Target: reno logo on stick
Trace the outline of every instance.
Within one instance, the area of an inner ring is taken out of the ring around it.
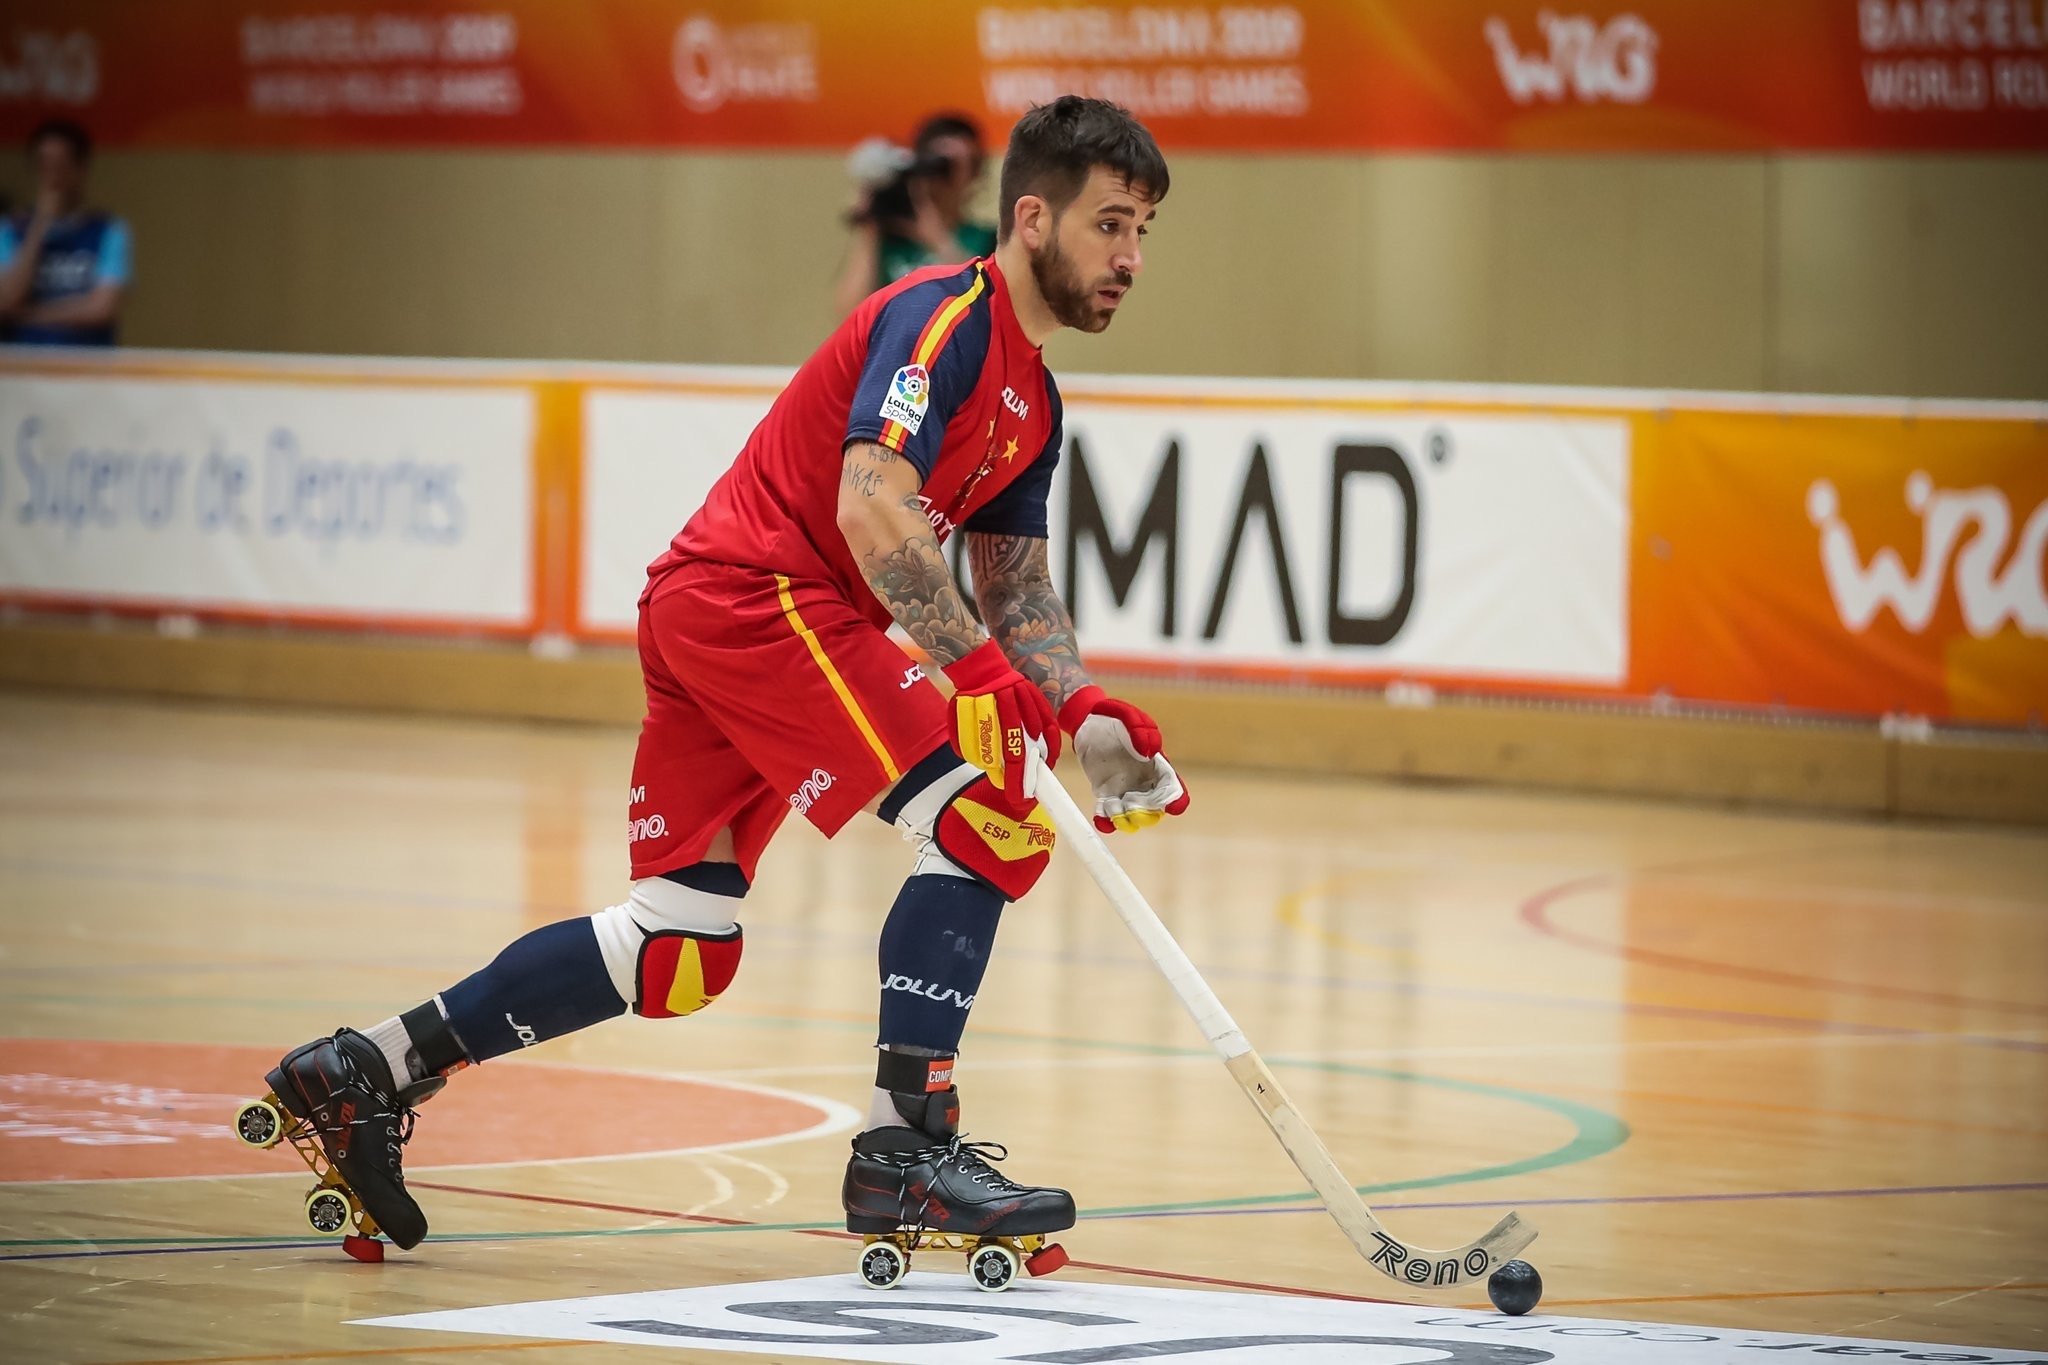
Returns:
[[[1825,478],[1810,485],[1806,500],[1808,516],[1819,531],[1821,564],[1839,617],[1850,631],[1862,633],[1887,606],[1910,633],[1924,634],[1952,581],[1966,628],[1978,639],[1993,636],[2011,622],[2029,637],[2048,638],[2048,585],[2044,585],[2044,561],[2048,561],[2048,499],[2032,509],[2014,544],[2014,515],[2005,493],[1994,486],[1952,491],[1937,489],[1928,473],[1915,471],[1905,482],[1905,502],[1923,521],[1919,566],[1911,571],[1893,547],[1878,547],[1866,563],[1858,550],[1854,531],[1843,515],[1837,489]]]

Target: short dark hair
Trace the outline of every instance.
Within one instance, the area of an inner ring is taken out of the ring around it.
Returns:
[[[1041,197],[1059,213],[1080,193],[1092,169],[1103,166],[1121,175],[1136,190],[1156,204],[1166,196],[1170,182],[1166,161],[1151,134],[1130,111],[1110,101],[1065,94],[1049,104],[1032,107],[1013,127],[1001,173],[999,237],[1006,240],[1014,226],[1017,201],[1026,193]]]
[[[24,143],[24,150],[31,155],[43,141],[53,138],[65,142],[78,164],[89,163],[92,155],[92,138],[82,125],[73,120],[61,118],[47,118],[36,125]]]
[[[928,151],[933,142],[946,137],[963,137],[971,141],[978,148],[985,146],[985,141],[979,124],[966,114],[956,111],[943,111],[927,117],[917,128],[913,141],[913,151],[920,155]]]

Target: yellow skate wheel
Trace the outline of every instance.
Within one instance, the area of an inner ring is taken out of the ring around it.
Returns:
[[[268,1099],[245,1102],[237,1111],[234,1122],[235,1132],[240,1141],[253,1148],[266,1149],[273,1147],[280,1141],[284,1126],[281,1115],[275,1106]]]
[[[863,1248],[858,1264],[859,1274],[864,1284],[878,1290],[891,1288],[901,1281],[908,1269],[909,1258],[897,1245],[888,1241],[874,1241]]]
[[[1019,1268],[1019,1258],[1010,1248],[996,1243],[987,1243],[975,1250],[969,1258],[970,1273],[978,1287],[989,1292],[999,1292],[1007,1288],[1014,1281]]]
[[[352,1211],[350,1199],[333,1187],[321,1187],[308,1194],[305,1206],[307,1221],[315,1231],[325,1235],[342,1234],[349,1226]]]

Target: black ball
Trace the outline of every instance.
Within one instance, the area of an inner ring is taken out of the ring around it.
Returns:
[[[1537,1305],[1541,1298],[1543,1287],[1541,1276],[1534,1266],[1524,1260],[1516,1259],[1504,1263],[1491,1274],[1487,1283],[1488,1297],[1496,1308],[1506,1314],[1519,1316],[1528,1312]]]

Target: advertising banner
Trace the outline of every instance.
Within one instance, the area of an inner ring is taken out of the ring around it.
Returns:
[[[584,484],[579,607],[582,626],[593,635],[620,640],[633,640],[637,625],[637,601],[646,581],[646,570],[702,502],[714,481],[729,467],[780,389],[779,382],[761,381],[757,392],[736,394],[588,389],[584,401]]]
[[[1052,510],[1054,567],[1089,658],[1107,663],[1193,666],[1211,675],[1337,681],[1393,677],[1618,689],[1626,680],[1630,426],[1623,420],[1404,411],[1308,411],[1286,405],[1181,409],[1074,397],[1067,403],[1065,451]]]
[[[841,148],[870,133],[903,136],[929,111],[957,107],[983,117],[996,138],[1028,107],[1068,91],[1114,98],[1143,116],[1170,150],[1737,150],[2034,149],[2048,148],[2048,0],[1293,0],[1289,3],[1026,0],[880,9],[862,0],[14,0],[0,38],[0,136],[17,139],[37,118],[60,113],[88,123],[108,145],[183,147],[548,146]]]
[[[530,392],[508,387],[245,382],[165,378],[0,375],[0,598],[33,605],[74,603],[343,624],[518,632],[533,622],[533,418]]]
[[[1676,412],[1660,424],[1655,458],[1639,463],[1636,495],[1635,690],[1688,700],[1781,706],[1866,715],[1894,713],[1944,720],[2040,725],[2048,716],[2048,428],[2044,421],[1907,420],[1878,416]]]
[[[1090,658],[1106,664],[1223,676],[1354,681],[1391,677],[1616,689],[1626,681],[1629,424],[1619,419],[1306,411],[1279,403],[1211,410],[1069,395],[1063,458],[1050,503],[1052,563]],[[736,455],[775,393],[770,384],[756,397],[592,390],[586,398],[582,624],[595,639],[630,640],[645,571]]]

